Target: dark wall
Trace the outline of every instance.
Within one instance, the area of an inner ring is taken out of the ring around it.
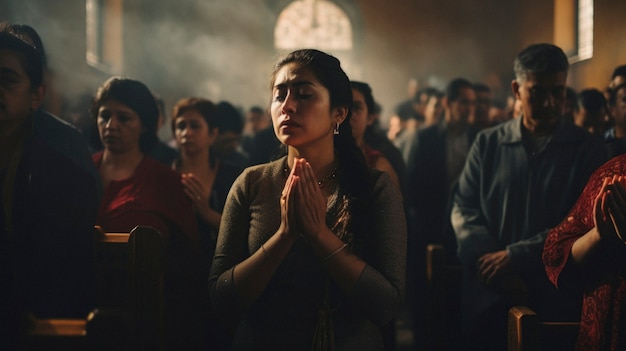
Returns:
[[[434,0],[415,1],[404,0],[389,2],[364,0],[359,2],[362,8],[367,35],[364,40],[364,80],[372,82],[376,96],[385,103],[388,110],[392,108],[391,103],[395,103],[405,97],[407,79],[413,77],[418,78],[422,84],[431,84],[441,88],[452,78],[462,76],[474,81],[482,81],[489,80],[494,85],[498,85],[510,75],[513,58],[519,47],[519,37],[517,33],[516,2],[491,0],[475,1]]]

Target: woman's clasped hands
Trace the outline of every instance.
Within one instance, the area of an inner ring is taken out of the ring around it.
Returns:
[[[606,178],[603,183],[602,189],[597,196],[595,201],[594,216],[596,226],[603,241],[608,241],[617,239],[626,245],[626,176],[618,176],[616,175],[611,178]]]
[[[326,224],[326,220],[327,200],[326,196],[320,188],[311,165],[303,158],[294,158],[293,166],[283,189],[280,200],[281,206],[281,227],[283,231],[289,235],[298,235],[310,241],[315,239],[322,233],[329,230]]]
[[[209,200],[211,192],[211,189],[206,189],[202,183],[194,174],[190,173],[183,173],[181,176],[181,181],[183,185],[183,189],[185,193],[190,199],[198,211],[209,210]]]
[[[208,222],[211,227],[215,228],[219,228],[219,226],[221,215],[210,207],[209,201],[212,189],[204,186],[198,177],[191,173],[183,173],[181,176],[181,182],[185,193],[189,198],[192,201],[194,209]]]

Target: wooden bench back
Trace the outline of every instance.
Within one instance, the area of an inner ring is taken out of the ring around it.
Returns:
[[[162,350],[163,337],[163,242],[160,234],[154,229],[150,227],[137,226],[129,233],[104,233],[99,226],[95,228],[95,244],[94,253],[96,276],[97,305],[99,310],[107,310],[120,311],[119,318],[129,318],[136,350]]]
[[[576,322],[552,321],[541,321],[539,317],[533,310],[526,306],[514,306],[509,310],[508,317],[508,351],[569,350],[574,350],[579,329],[580,323]]]
[[[52,349],[69,350],[163,350],[163,243],[160,233],[152,227],[137,226],[129,233],[106,233],[99,227],[94,228],[94,269],[96,289],[96,309],[84,319],[48,319],[36,320],[26,341],[28,350],[48,350]]]
[[[459,265],[447,265],[445,251],[443,245],[429,244],[426,253],[427,285],[427,324],[426,341],[428,350],[447,350],[458,349],[462,344],[461,319],[461,296],[463,276],[463,267]]]

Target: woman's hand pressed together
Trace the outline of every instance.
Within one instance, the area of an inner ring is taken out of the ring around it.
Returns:
[[[193,204],[194,208],[212,228],[219,228],[219,223],[221,218],[221,214],[217,212],[210,207],[209,201],[211,194],[211,188],[206,188],[198,178],[191,173],[183,173],[181,176],[181,180],[185,194],[189,197]]]
[[[610,237],[619,239],[622,243],[626,244],[626,177],[622,176],[618,176],[614,178],[612,183],[608,185],[603,205],[603,212],[605,219],[609,222],[606,226],[608,231],[605,235]]]
[[[294,176],[296,193],[295,197],[296,209],[296,218],[300,234],[309,241],[317,239],[325,231],[329,231],[326,222],[327,198],[319,186],[311,165],[305,159],[299,158],[294,159]]]
[[[280,199],[281,215],[281,223],[278,232],[284,235],[293,236],[297,236],[297,228],[295,216],[296,209],[295,208],[293,191],[295,179],[294,173],[295,167],[292,168],[283,188]]]

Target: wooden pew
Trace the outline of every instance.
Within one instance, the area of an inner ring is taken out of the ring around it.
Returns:
[[[133,350],[135,344],[131,332],[132,328],[126,315],[118,310],[101,310],[95,309],[84,319],[32,319],[28,335],[22,341],[20,350],[31,351],[38,351],[42,350],[51,351],[105,351],[114,350],[129,351]]]
[[[463,274],[463,267],[459,265],[447,265],[445,255],[445,251],[443,245],[429,244],[426,249],[427,289],[427,315],[426,350],[450,350],[459,349],[462,345],[461,320],[461,294]]]
[[[160,233],[151,227],[137,226],[129,233],[106,233],[99,227],[94,228],[94,272],[96,279],[97,308],[89,314],[86,319],[46,319],[34,320],[25,341],[25,349],[31,350],[163,350],[163,243]]]
[[[31,328],[21,344],[22,349],[27,350],[58,350],[77,351],[90,349],[86,334],[87,326],[87,319],[33,319]]]
[[[578,322],[548,321],[541,321],[540,318],[533,310],[526,306],[514,306],[509,310],[508,317],[508,351],[569,350],[574,350],[580,324]]]

